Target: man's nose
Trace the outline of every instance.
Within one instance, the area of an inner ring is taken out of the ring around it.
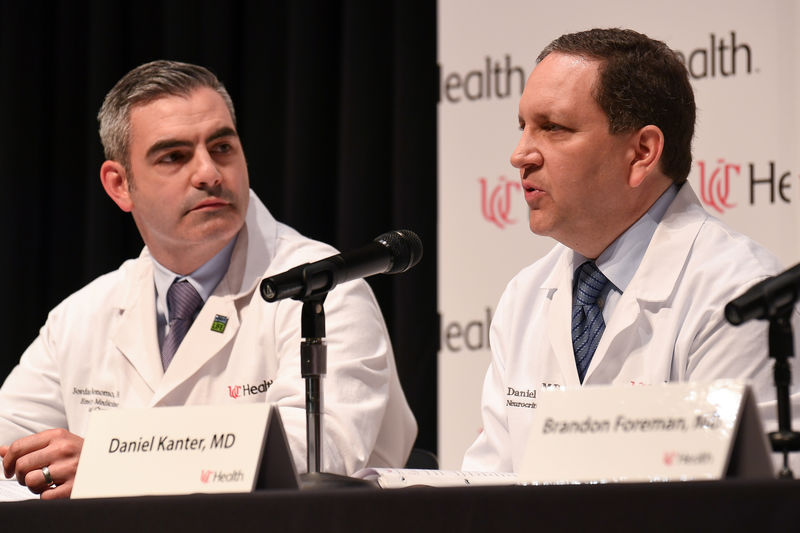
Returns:
[[[200,188],[207,186],[215,185],[221,181],[222,175],[215,161],[209,152],[203,148],[195,152],[196,165],[193,171],[192,181],[195,187]]]
[[[516,147],[512,153],[510,159],[512,166],[519,169],[531,166],[540,166],[542,163],[542,154],[538,149],[532,135],[525,131],[523,131],[520,139]]]

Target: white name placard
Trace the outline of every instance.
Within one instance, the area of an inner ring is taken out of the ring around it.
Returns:
[[[273,477],[278,470],[296,478],[278,410],[267,404],[244,404],[240,405],[190,406],[95,411],[91,414],[72,493],[72,498],[80,498],[230,492],[250,492],[265,474],[260,465],[272,465]],[[262,451],[272,456],[262,458]]]
[[[767,442],[750,389],[740,382],[721,381],[710,384],[671,384],[631,387],[600,386],[572,390],[548,391],[541,395],[536,420],[532,425],[520,475],[520,482],[537,483],[555,483],[719,479],[725,476],[759,478],[774,477]]]

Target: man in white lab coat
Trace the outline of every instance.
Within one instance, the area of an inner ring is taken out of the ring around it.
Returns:
[[[691,166],[691,144],[695,120],[695,101],[685,67],[665,44],[628,30],[592,30],[560,37],[545,48],[528,80],[519,104],[520,140],[510,159],[519,170],[533,233],[554,237],[559,243],[546,256],[517,274],[503,293],[490,329],[492,360],[485,379],[482,400],[483,431],[464,456],[463,470],[519,471],[532,421],[537,415],[535,394],[543,389],[611,384],[632,386],[724,378],[749,379],[759,400],[774,399],[771,369],[767,351],[767,325],[756,320],[734,328],[724,318],[724,305],[755,282],[781,271],[774,255],[706,213],[686,180]],[[763,404],[762,415],[775,419],[774,404]]]
[[[267,305],[258,292],[261,278],[337,253],[332,247],[306,238],[275,220],[251,190],[230,96],[215,76],[204,68],[184,63],[157,61],[132,69],[108,94],[98,116],[106,158],[99,173],[106,192],[122,210],[131,213],[146,245],[140,256],[78,291],[52,310],[45,325],[0,389],[0,449],[4,470],[44,498],[69,497],[89,416],[94,409],[259,402],[274,402],[279,408],[298,470],[305,471],[306,439],[304,382],[300,370],[300,303],[290,299]],[[339,285],[325,301],[328,348],[322,471],[348,474],[367,465],[402,467],[416,434],[416,425],[398,382],[391,346],[380,310],[366,282],[360,280]],[[177,339],[179,306],[170,294],[172,286],[190,287],[187,300],[193,302],[184,337]]]

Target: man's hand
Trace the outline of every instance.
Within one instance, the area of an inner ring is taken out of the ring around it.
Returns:
[[[52,429],[22,438],[14,442],[9,446],[0,446],[0,451],[5,475],[8,479],[15,474],[19,483],[28,487],[33,493],[40,494],[42,499],[68,498],[71,492],[84,439],[63,429]],[[47,483],[42,467],[47,467],[53,484]]]

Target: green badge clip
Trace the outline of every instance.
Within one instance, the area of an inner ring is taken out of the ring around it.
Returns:
[[[213,322],[211,326],[211,330],[219,333],[223,333],[226,327],[228,321],[228,317],[220,315],[216,315]]]

